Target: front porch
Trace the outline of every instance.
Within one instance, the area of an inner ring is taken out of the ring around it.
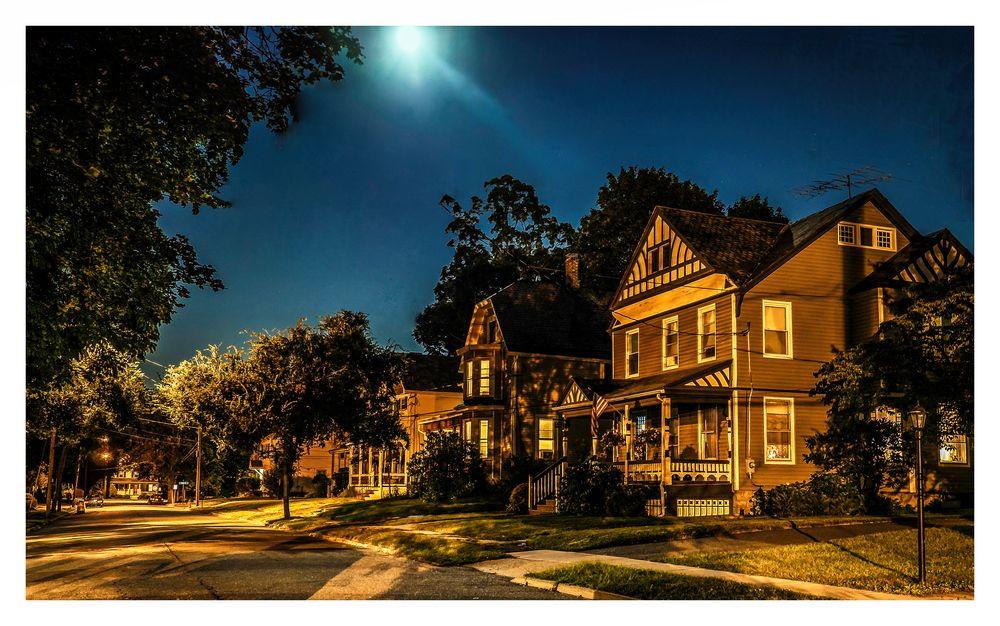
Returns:
[[[372,499],[406,494],[408,478],[407,469],[408,453],[404,446],[393,449],[351,448],[348,479],[348,486],[354,489],[355,493],[361,497]]]

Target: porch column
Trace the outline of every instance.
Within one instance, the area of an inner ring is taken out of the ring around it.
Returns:
[[[671,401],[669,397],[661,396],[661,428],[660,446],[661,450],[660,458],[661,462],[660,496],[661,506],[661,516],[666,516],[667,511],[666,506],[666,485],[669,484],[669,477],[670,467],[668,454],[669,434],[669,429],[666,424],[671,415]]]
[[[629,433],[630,417],[630,406],[627,402],[624,407],[623,430],[623,436],[625,440],[624,478],[626,485],[629,481],[629,461],[631,445],[631,440],[628,434]]]

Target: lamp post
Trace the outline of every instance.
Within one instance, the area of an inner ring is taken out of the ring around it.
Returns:
[[[916,463],[917,467],[916,475],[917,489],[918,523],[918,574],[920,584],[925,583],[924,523],[923,503],[924,499],[924,485],[922,455],[922,434],[926,421],[926,412],[919,404],[908,414],[910,426],[914,429],[916,435],[917,455]]]

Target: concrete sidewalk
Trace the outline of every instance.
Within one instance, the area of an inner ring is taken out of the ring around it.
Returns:
[[[844,600],[919,600],[921,597],[876,592],[801,581],[743,574],[628,558],[601,554],[566,552],[550,550],[536,550],[512,553],[509,558],[478,563],[468,566],[482,571],[514,579],[522,579],[528,574],[549,568],[572,565],[587,562],[593,562],[695,577],[724,579],[733,582],[757,585],[767,585],[824,598]]]

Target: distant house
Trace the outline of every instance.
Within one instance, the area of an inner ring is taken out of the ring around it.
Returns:
[[[557,413],[570,434],[566,455],[579,457],[591,453],[590,418],[596,397],[610,403],[599,420],[599,435],[612,430],[624,434],[625,444],[607,455],[625,471],[629,480],[662,486],[667,509],[681,515],[737,513],[745,510],[755,489],[806,479],[816,468],[804,462],[805,437],[826,427],[827,411],[820,398],[809,395],[817,368],[832,357],[832,349],[843,349],[870,338],[888,314],[886,301],[902,283],[934,280],[947,268],[972,262],[971,254],[946,230],[922,237],[881,193],[873,189],[789,225],[711,215],[656,206],[611,302],[612,377],[576,375],[563,388]],[[972,442],[961,438],[941,452],[927,487],[972,493]],[[661,442],[642,433],[659,429]],[[552,495],[537,491],[536,500]]]
[[[478,303],[472,312],[465,345],[457,351],[461,361],[457,369],[462,378],[461,404],[452,411],[420,420],[419,431],[451,430],[478,445],[489,476],[500,478],[504,462],[519,456],[553,460],[565,453],[566,441],[583,434],[568,429],[555,410],[566,386],[574,376],[600,379],[610,375],[611,349],[607,330],[611,319],[605,302],[579,286],[579,258],[572,253],[567,259],[567,280],[518,281]]]
[[[133,467],[120,467],[111,478],[109,494],[113,497],[136,499],[144,498],[153,493],[160,493],[160,485],[159,481],[146,477],[141,477],[137,469]]]

